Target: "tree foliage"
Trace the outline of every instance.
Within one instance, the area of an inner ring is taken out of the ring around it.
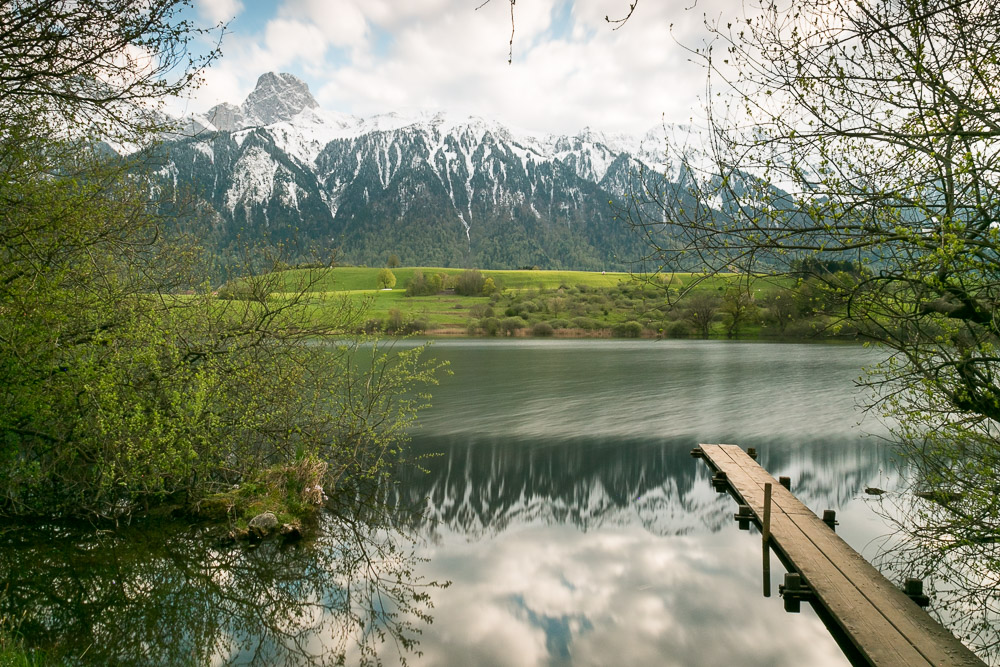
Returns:
[[[913,482],[923,491],[944,499],[945,510],[906,515],[904,527],[936,555],[930,569],[958,557],[967,569],[987,563],[996,569],[1000,536],[1000,497],[992,490],[1000,473],[1000,382],[998,358],[1000,327],[1000,150],[1000,101],[995,83],[1000,75],[1000,7],[976,0],[887,0],[873,3],[838,0],[797,0],[786,4],[762,2],[744,15],[708,22],[710,41],[692,52],[709,71],[709,128],[702,138],[711,148],[708,159],[687,159],[687,176],[679,185],[647,175],[645,188],[634,193],[628,213],[633,223],[657,244],[657,256],[665,270],[696,257],[715,271],[810,273],[844,304],[843,317],[866,336],[882,345],[888,360],[869,375],[884,415],[900,424],[897,437],[910,462]],[[996,632],[981,632],[972,632],[973,644],[983,650],[997,650]],[[989,595],[979,611],[996,621],[1000,608]],[[834,261],[864,268],[847,274],[827,269]],[[995,579],[979,585],[996,590]]]
[[[0,8],[0,247],[0,514],[120,516],[167,501],[196,507],[205,496],[273,470],[319,460],[327,489],[378,474],[385,460],[397,457],[405,426],[422,400],[409,390],[411,381],[432,380],[417,351],[382,354],[379,346],[360,340],[349,344],[338,331],[354,329],[361,314],[347,302],[340,304],[334,326],[315,327],[309,316],[323,295],[309,293],[323,271],[310,271],[291,289],[266,269],[278,263],[248,259],[245,266],[265,269],[233,281],[231,299],[217,299],[205,281],[200,252],[190,239],[166,232],[157,190],[142,175],[142,165],[104,149],[96,141],[148,143],[162,124],[148,114],[165,95],[183,91],[197,77],[199,61],[186,56],[192,27],[178,17],[186,3],[174,0],[70,2],[24,0]],[[335,335],[339,345],[313,343]]]
[[[390,289],[395,286],[397,280],[395,274],[388,268],[384,268],[379,271],[376,281],[378,289]]]
[[[406,291],[406,296],[424,296],[438,294],[444,287],[446,275],[442,274],[433,274],[426,276],[421,270],[417,269],[413,273],[410,280],[407,284]]]
[[[148,140],[150,132],[167,127],[164,117],[156,112],[168,96],[182,93],[196,82],[202,67],[219,55],[216,48],[199,55],[191,51],[196,39],[222,30],[199,28],[183,16],[191,6],[190,0],[102,0],[80,3],[57,0],[17,0],[0,6],[0,42],[4,47],[4,56],[0,61],[0,116],[6,130],[14,124],[36,125],[44,123],[61,130],[85,131],[93,136],[121,141]]]
[[[486,278],[478,269],[468,269],[459,274],[454,280],[454,289],[456,294],[466,296],[475,296],[482,295],[486,282]],[[493,288],[495,291],[495,284]]]

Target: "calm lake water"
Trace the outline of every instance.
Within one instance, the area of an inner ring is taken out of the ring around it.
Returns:
[[[894,469],[890,452],[880,443],[883,427],[860,412],[855,382],[876,356],[864,347],[687,341],[587,341],[449,341],[433,344],[430,355],[450,361],[454,376],[444,379],[412,440],[415,452],[441,455],[423,462],[428,472],[403,475],[399,489],[403,502],[424,505],[423,518],[415,523],[428,577],[452,580],[452,587],[434,594],[434,624],[423,631],[420,665],[836,665],[849,664],[819,618],[807,605],[800,614],[786,614],[776,592],[783,568],[773,559],[771,598],[763,598],[759,535],[739,531],[732,517],[736,503],[711,489],[707,465],[688,455],[695,444],[723,442],[758,448],[761,464],[775,475],[790,475],[794,490],[813,511],[836,509],[842,537],[870,558],[888,529],[865,504],[864,486],[888,486]]]
[[[772,598],[762,596],[760,535],[737,530],[731,497],[712,491],[707,466],[688,454],[699,442],[728,442],[759,449],[761,464],[776,476],[789,475],[795,492],[812,510],[836,509],[842,537],[871,559],[888,529],[865,502],[864,486],[892,486],[894,463],[880,439],[883,427],[860,412],[854,382],[877,356],[863,347],[686,341],[436,341],[428,355],[449,361],[452,373],[433,389],[433,407],[423,413],[411,445],[424,470],[402,469],[390,497],[394,507],[416,509],[370,525],[329,519],[326,534],[313,545],[248,549],[212,544],[196,534],[157,530],[86,538],[51,528],[0,534],[1,620],[17,619],[22,633],[37,643],[51,642],[83,663],[323,663],[344,652],[350,665],[374,650],[390,665],[401,652],[411,665],[844,665],[848,661],[810,606],[788,615],[776,593],[783,568],[772,560]],[[377,629],[393,623],[420,643],[416,650]],[[448,588],[422,586],[432,581],[452,583]]]

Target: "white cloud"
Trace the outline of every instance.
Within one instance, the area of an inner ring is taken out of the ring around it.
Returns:
[[[241,102],[247,93],[240,77],[230,69],[222,68],[213,68],[206,71],[203,84],[196,94],[196,98],[202,101],[206,109],[219,103],[226,102],[237,104]]]
[[[528,130],[574,133],[585,126],[606,130],[641,132],[662,121],[683,122],[700,113],[698,98],[704,87],[704,72],[689,60],[690,54],[678,44],[697,45],[702,38],[705,2],[688,11],[671,3],[640,3],[630,22],[614,31],[603,16],[627,13],[627,2],[604,0],[539,0],[515,5],[514,63],[507,63],[511,25],[508,0],[494,0],[477,10],[482,0],[432,0],[404,3],[383,0],[287,0],[263,16],[257,3],[245,9],[244,15],[256,12],[257,22],[240,17],[223,43],[223,58],[215,65],[197,99],[216,102],[221,95],[238,95],[228,101],[240,103],[264,71],[289,71],[305,79],[323,107],[362,115],[408,109],[439,109],[491,117]],[[216,2],[211,7],[231,6],[236,3]],[[208,2],[199,2],[199,11],[207,11]],[[241,32],[254,25],[257,32]]]
[[[741,653],[749,665],[792,665],[800,663],[802,647],[808,647],[810,665],[841,665],[845,658],[818,617],[808,611],[791,619],[780,606],[759,598],[759,545],[725,534],[700,532],[695,536],[658,537],[637,526],[597,526],[583,532],[567,525],[523,525],[516,523],[497,536],[474,541],[462,533],[442,535],[447,544],[440,552],[429,551],[425,577],[455,582],[449,589],[433,591],[435,624],[425,627],[420,646],[427,664],[502,664],[530,667],[560,662],[584,665],[655,665],[725,664]],[[782,642],[761,643],[754,638],[781,635]],[[749,600],[759,603],[748,611],[736,606]],[[710,590],[726,591],[726,595],[705,595]]]
[[[280,70],[298,61],[308,63],[321,61],[328,47],[328,43],[324,34],[316,25],[302,21],[279,18],[271,20],[267,24],[263,42],[264,49],[260,52],[262,60],[268,61],[267,70]]]
[[[311,23],[333,46],[358,48],[365,45],[370,34],[367,20],[362,10],[362,5],[348,0],[287,0],[279,11],[279,15]]]
[[[203,18],[211,23],[216,24],[222,22],[227,22],[234,18],[244,9],[241,0],[196,0],[195,4],[198,14]]]

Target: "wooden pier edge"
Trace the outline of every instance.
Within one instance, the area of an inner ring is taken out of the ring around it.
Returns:
[[[759,526],[763,521],[765,484],[770,484],[772,491],[769,521],[769,543],[798,575],[805,586],[805,594],[832,619],[864,660],[877,667],[926,665],[947,666],[984,666],[984,662],[887,579],[834,532],[831,527],[810,510],[737,445],[700,444],[691,454],[701,457],[717,474],[713,481],[717,490],[731,492],[740,504],[749,506]]]

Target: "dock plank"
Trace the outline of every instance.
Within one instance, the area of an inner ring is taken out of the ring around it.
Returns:
[[[862,655],[873,665],[883,666],[942,665],[985,665],[978,657],[904,594],[845,542],[791,492],[785,488],[737,445],[700,445],[706,461],[715,469],[725,472],[729,486],[743,504],[747,504],[760,522],[763,515],[764,484],[772,484],[771,529],[772,543],[796,569],[814,593],[817,603],[823,605]]]

